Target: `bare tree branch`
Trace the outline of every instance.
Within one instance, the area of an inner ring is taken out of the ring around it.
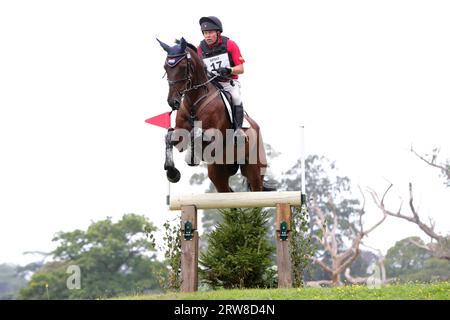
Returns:
[[[314,223],[321,229],[322,233],[322,239],[319,239],[319,242],[325,247],[327,251],[331,252],[333,250],[332,249],[328,241],[329,232],[328,227],[326,224],[325,215],[322,211],[318,206],[313,206],[313,210],[317,215],[315,218]]]
[[[347,250],[347,254],[345,257],[345,259],[342,259],[340,265],[335,272],[339,274],[340,274],[355,261],[358,256],[360,252],[358,246],[354,247],[353,246]]]
[[[378,252],[378,260],[376,264],[379,268],[379,272],[378,277],[379,275],[380,284],[386,284],[394,281],[397,279],[393,278],[387,279],[386,274],[385,263],[385,257],[379,249],[376,249],[367,245],[363,245],[366,247]],[[347,268],[344,274],[347,280],[348,281],[353,284],[367,284],[370,279],[371,278],[377,275],[375,271],[372,275],[365,277],[355,277],[351,276],[350,272],[350,268]]]
[[[368,189],[371,195],[374,202],[381,211],[386,214],[392,216],[401,218],[407,220],[414,223],[414,219],[410,217],[402,215],[401,212],[402,205],[402,201],[399,208],[399,210],[395,213],[385,208],[384,201],[385,198],[388,192],[394,184],[390,184],[390,185],[384,193],[382,199],[383,200],[380,200],[378,194],[372,189]]]
[[[362,232],[362,236],[366,236],[367,235],[379,226],[385,220],[387,216],[385,212],[384,211],[383,217],[379,220],[381,221],[379,221],[366,231],[364,232]]]
[[[363,232],[363,228],[362,217],[365,212],[364,210],[366,201],[364,193],[359,185],[358,186],[358,187],[363,198],[363,203],[362,208],[360,212],[359,219],[360,228],[361,232]]]
[[[353,284],[364,284],[364,286],[367,282],[368,277],[355,277],[351,276],[350,272],[350,268],[347,268],[344,273],[346,280]]]
[[[415,151],[411,145],[411,152],[413,153],[420,159],[426,163],[431,166],[439,169],[445,172],[449,171],[450,170],[446,167],[442,165],[437,164],[434,162],[435,158],[433,157],[432,161],[430,161],[426,159]]]
[[[333,220],[333,226],[329,228],[321,226],[325,220],[325,213],[319,208],[314,208],[317,215],[316,219],[314,221],[323,232],[323,238],[321,242],[331,258],[331,266],[327,265],[322,261],[313,257],[313,261],[319,265],[324,271],[330,274],[334,286],[340,284],[340,274],[354,262],[360,253],[359,247],[361,243],[362,238],[366,236],[381,224],[386,218],[386,213],[383,212],[383,217],[371,227],[364,231],[362,217],[365,213],[365,205],[366,203],[363,191],[361,191],[363,195],[363,200],[362,207],[359,211],[359,230],[351,230],[354,236],[350,247],[343,251],[339,252],[340,248],[337,239],[337,231],[339,226],[338,213],[338,209],[330,196],[327,203]],[[376,192],[371,195],[377,198]]]
[[[422,243],[416,241],[413,239],[409,239],[409,242],[414,245],[420,248],[424,249],[428,251],[431,251],[430,247],[424,244],[420,244]]]
[[[336,232],[338,228],[338,220],[337,209],[332,200],[331,195],[329,198],[329,204],[332,214],[333,221],[333,225],[330,236],[331,238],[332,244],[333,254],[336,255],[338,250],[338,246],[336,238]]]
[[[395,213],[387,209],[384,204],[384,199],[387,193],[392,186],[392,184],[388,187],[383,196],[381,202],[376,192],[372,190],[370,192],[375,203],[378,207],[385,215],[389,215],[395,217],[411,222],[417,225],[422,231],[433,239],[437,241],[437,244],[430,244],[425,246],[420,244],[419,247],[423,248],[430,251],[433,255],[437,257],[442,259],[446,259],[450,260],[449,238],[440,235],[434,231],[434,223],[430,223],[430,226],[423,222],[420,218],[419,214],[414,205],[413,188],[411,183],[409,183],[409,206],[413,216],[407,216],[401,213],[401,205],[399,211]],[[411,242],[413,243],[417,245],[417,243]]]
[[[324,263],[320,260],[314,257],[312,257],[313,262],[319,264],[325,272],[329,273],[333,273],[333,270],[330,268]]]
[[[431,227],[427,225],[420,220],[419,215],[416,210],[413,203],[413,198],[412,183],[409,183],[410,201],[409,200],[411,210],[413,214],[414,218],[414,222],[428,235],[432,238],[438,241],[444,240],[443,239],[443,237],[434,232],[434,228],[432,225]]]

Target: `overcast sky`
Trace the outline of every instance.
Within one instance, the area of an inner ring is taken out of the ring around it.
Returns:
[[[26,262],[21,252],[33,250],[49,251],[53,248],[52,237],[58,230],[71,231],[110,216],[117,220],[125,213],[145,214],[160,228],[167,217],[175,217],[165,206],[167,184],[163,168],[164,130],[144,123],[145,119],[169,110],[166,102],[167,82],[162,79],[165,54],[156,41],[156,37],[168,43],[182,36],[197,45],[202,38],[197,19],[204,15],[218,15],[224,24],[224,34],[237,42],[245,59],[245,73],[241,78],[244,108],[260,124],[265,141],[283,154],[271,167],[275,175],[288,170],[299,156],[299,124],[305,124],[306,152],[324,155],[336,161],[341,173],[363,187],[371,187],[382,193],[391,181],[395,185],[388,202],[395,210],[407,193],[408,181],[414,183],[417,204],[423,217],[433,217],[439,231],[450,231],[449,189],[445,189],[436,170],[427,167],[407,151],[411,144],[420,152],[426,153],[436,146],[440,147],[443,158],[450,157],[448,116],[447,111],[450,105],[450,3],[446,1],[232,1],[223,2],[167,1],[83,1],[5,1],[0,3],[0,262]],[[384,251],[403,237],[422,234],[417,227],[391,218],[372,234],[367,243]],[[192,171],[184,164],[182,156],[176,156],[178,166],[182,171],[182,180],[171,189],[173,193],[191,192],[187,179]],[[379,218],[379,212],[368,204],[367,223]]]

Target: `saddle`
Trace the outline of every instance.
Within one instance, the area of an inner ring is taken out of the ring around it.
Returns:
[[[232,106],[232,98],[231,94],[227,91],[225,91],[222,85],[217,81],[212,81],[212,82],[219,91],[226,110],[227,111],[226,113],[230,121],[233,125],[234,121],[234,114]],[[243,129],[248,128],[252,127],[246,118],[248,115],[246,111],[244,111],[244,117],[243,121],[242,126]]]

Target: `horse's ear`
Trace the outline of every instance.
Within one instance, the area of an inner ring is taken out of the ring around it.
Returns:
[[[180,41],[180,45],[183,52],[184,51],[186,50],[187,43],[185,39],[184,38],[183,36]]]
[[[158,39],[156,37],[156,39],[160,44],[163,49],[168,53],[170,52],[168,51],[172,48],[166,44]]]

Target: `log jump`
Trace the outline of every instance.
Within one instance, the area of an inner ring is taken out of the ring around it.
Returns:
[[[169,206],[170,210],[181,210],[181,275],[182,279],[181,288],[181,292],[193,292],[198,290],[198,252],[197,209],[207,209],[272,207],[276,207],[276,217],[275,221],[277,256],[278,278],[278,288],[288,288],[292,286],[292,270],[289,249],[289,232],[291,229],[291,206],[301,206],[301,191],[288,191],[286,192],[244,192],[222,193],[193,194],[187,195],[171,196]]]

